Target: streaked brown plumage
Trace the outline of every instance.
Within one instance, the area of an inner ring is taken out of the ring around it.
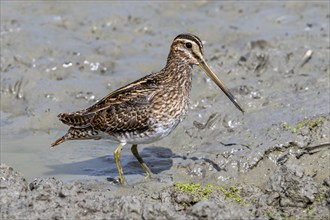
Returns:
[[[120,160],[120,154],[122,147],[126,144],[132,144],[132,152],[139,162],[146,173],[147,177],[151,175],[150,171],[139,155],[137,149],[137,144],[154,142],[168,135],[184,118],[187,112],[189,103],[189,94],[191,89],[192,79],[192,71],[193,65],[199,65],[204,72],[222,89],[239,110],[244,112],[233,96],[207,65],[203,56],[203,46],[201,40],[197,37],[191,34],[181,34],[176,37],[172,43],[166,66],[159,72],[148,75],[111,93],[92,106],[84,110],[71,113],[62,113],[57,117],[65,124],[71,126],[67,133],[52,144],[53,147],[68,140],[95,139],[109,139],[120,144],[114,153],[115,159],[119,173],[119,178],[121,185],[125,182]]]

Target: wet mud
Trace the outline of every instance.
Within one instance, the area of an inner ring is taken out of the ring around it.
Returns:
[[[2,1],[1,6],[1,120],[0,219],[186,219],[328,219],[330,215],[330,135],[329,5],[328,1],[246,2],[178,2],[174,3],[104,2],[88,3],[68,2],[61,4],[50,2],[18,2]],[[143,171],[127,147],[123,149],[121,160],[128,185],[122,187],[117,184],[118,175],[113,153],[117,145],[106,141],[78,141],[68,142],[53,149],[49,149],[51,142],[66,132],[66,126],[57,121],[56,114],[86,108],[110,92],[149,73],[158,71],[164,66],[169,47],[174,37],[182,32],[192,32],[204,41],[204,54],[212,69],[226,84],[244,108],[245,114],[241,114],[213,83],[195,66],[193,76],[193,84],[189,114],[173,133],[164,139],[149,145],[139,145],[139,152],[155,175],[145,181]]]

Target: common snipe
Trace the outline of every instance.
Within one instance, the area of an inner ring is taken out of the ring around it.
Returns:
[[[159,72],[148,75],[117,90],[111,93],[87,109],[71,113],[62,113],[58,115],[59,119],[65,124],[71,126],[65,135],[54,142],[51,146],[53,147],[69,140],[94,139],[107,139],[120,144],[114,152],[114,156],[119,174],[119,180],[122,185],[125,181],[120,159],[120,155],[122,148],[125,144],[132,144],[131,151],[142,167],[146,174],[146,178],[151,176],[151,172],[137,151],[137,145],[142,144],[151,143],[169,135],[184,118],[187,112],[189,103],[189,95],[192,83],[192,73],[193,65],[198,65],[220,88],[235,105],[240,111],[244,112],[234,97],[220,80],[211,70],[204,59],[202,42],[199,38],[191,34],[181,34],[176,37],[172,43],[168,57],[166,66]]]

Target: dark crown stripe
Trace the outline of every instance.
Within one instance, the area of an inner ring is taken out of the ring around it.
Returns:
[[[177,36],[174,40],[174,41],[178,39],[187,39],[193,41],[198,45],[199,45],[200,48],[203,48],[203,45],[201,40],[196,36],[192,34],[181,34]]]

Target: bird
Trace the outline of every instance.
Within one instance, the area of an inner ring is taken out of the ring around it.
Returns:
[[[145,178],[150,178],[152,173],[138,152],[137,146],[140,144],[149,144],[159,140],[169,135],[186,116],[189,107],[190,93],[192,85],[192,76],[193,66],[197,65],[205,72],[244,115],[244,111],[232,94],[224,84],[210,68],[204,57],[203,42],[196,36],[189,33],[186,33],[177,35],[172,42],[165,67],[161,70],[141,78],[110,93],[86,109],[70,113],[61,113],[57,116],[61,122],[70,126],[66,134],[51,144],[51,148],[68,140],[105,139],[119,144],[114,153],[114,157],[118,171],[120,184],[124,185],[126,182],[120,160],[121,150],[127,144],[131,144],[131,151],[141,166],[145,173]]]

